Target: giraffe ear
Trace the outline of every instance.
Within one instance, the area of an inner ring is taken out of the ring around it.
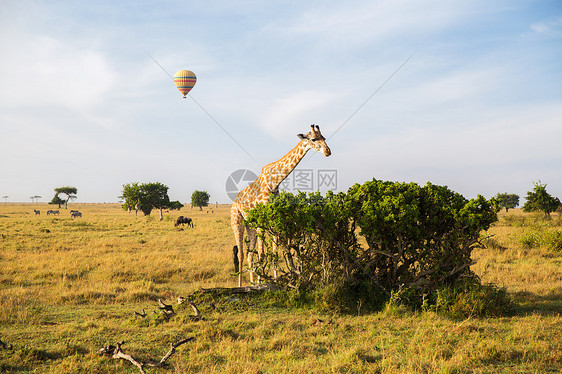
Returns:
[[[298,134],[297,137],[302,140],[306,139],[307,137],[303,134]]]

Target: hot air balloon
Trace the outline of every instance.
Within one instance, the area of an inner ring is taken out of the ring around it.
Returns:
[[[174,82],[176,86],[183,95],[184,99],[186,96],[195,85],[197,80],[196,76],[192,71],[188,70],[181,70],[176,72],[174,76]]]

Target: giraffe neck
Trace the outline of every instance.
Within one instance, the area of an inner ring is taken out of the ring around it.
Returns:
[[[291,173],[304,157],[310,148],[306,142],[302,139],[293,149],[280,159],[277,161],[267,165],[263,168],[260,177],[263,176],[262,187],[266,189],[270,193],[277,189],[277,188],[286,177]]]

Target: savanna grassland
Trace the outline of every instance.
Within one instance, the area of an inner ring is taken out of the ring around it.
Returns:
[[[115,204],[74,204],[57,216],[46,216],[46,210],[54,208],[45,204],[2,204],[0,208],[0,341],[0,373],[138,373],[139,369],[127,361],[98,355],[99,348],[125,340],[122,350],[139,361],[159,360],[168,352],[171,343],[191,337],[196,339],[181,346],[169,359],[167,368],[145,368],[147,373],[349,373],[541,373],[560,372],[562,364],[562,228],[559,215],[550,219],[516,210],[500,213],[500,220],[486,234],[485,247],[473,251],[474,269],[484,283],[491,282],[506,288],[515,305],[512,315],[499,318],[470,317],[459,320],[429,310],[414,312],[395,307],[366,315],[358,304],[356,315],[333,315],[326,309],[283,307],[266,299],[257,300],[243,295],[197,294],[200,288],[234,287],[238,282],[232,275],[232,238],[228,206],[210,206],[202,211],[186,208],[168,213],[161,222],[156,211],[152,216],[129,214]],[[176,303],[178,296],[193,297],[204,319],[196,320],[190,307]],[[174,306],[177,315],[167,319],[158,314],[158,299]],[[195,228],[174,228],[175,218],[180,215],[193,217]],[[83,218],[70,218],[69,209],[81,210]],[[145,310],[146,318],[135,317],[133,313]],[[34,215],[33,209],[41,209],[41,215]]]

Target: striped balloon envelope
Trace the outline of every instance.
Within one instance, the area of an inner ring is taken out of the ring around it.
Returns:
[[[183,95],[184,99],[186,96],[195,85],[197,80],[196,76],[192,71],[186,70],[181,70],[176,72],[174,76],[174,82],[176,86]]]

